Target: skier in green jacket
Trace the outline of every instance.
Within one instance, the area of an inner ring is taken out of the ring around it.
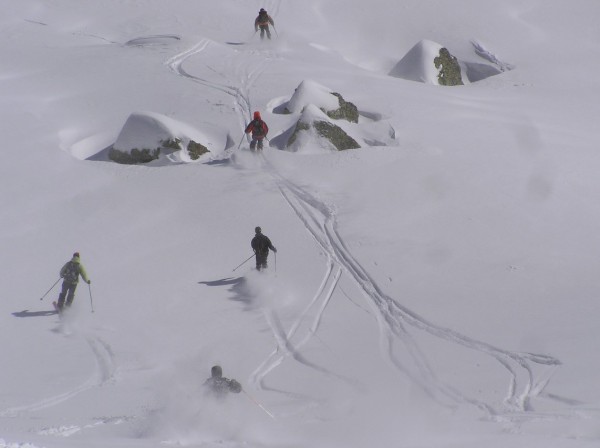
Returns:
[[[80,261],[80,253],[75,252],[71,260],[66,263],[60,270],[60,277],[63,278],[62,289],[57,302],[56,306],[59,312],[63,310],[65,306],[70,307],[73,301],[77,285],[79,280],[80,275],[86,283],[90,284],[91,282],[88,277],[84,267]]]

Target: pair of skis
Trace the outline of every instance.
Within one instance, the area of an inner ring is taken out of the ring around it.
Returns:
[[[90,283],[88,283],[88,287],[89,291],[91,308],[91,312],[94,313],[93,299],[92,294],[91,287]],[[60,277],[52,286],[40,299],[41,302],[50,292],[51,292],[61,279]],[[62,310],[58,307],[58,303],[55,301],[52,302],[54,308],[60,316]]]

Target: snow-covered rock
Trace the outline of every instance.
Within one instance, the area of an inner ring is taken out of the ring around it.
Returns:
[[[322,148],[333,150],[343,150],[361,148],[355,139],[351,137],[340,127],[333,123],[329,117],[315,105],[309,104],[304,109],[287,144],[288,148],[296,151],[310,144]]]
[[[311,104],[315,105],[333,119],[344,119],[351,122],[358,122],[358,109],[354,104],[345,100],[342,95],[312,80],[304,80],[299,85],[290,99],[288,103],[283,105],[282,113],[300,113],[307,105]]]
[[[430,40],[421,40],[395,65],[389,73],[390,76],[435,85],[441,85],[439,78],[442,67],[436,66],[436,58],[439,62],[443,55],[447,51],[443,45]],[[462,60],[450,55],[456,62],[460,68],[460,80],[465,84],[476,82],[512,69],[512,65],[498,60],[494,55],[477,43],[473,43],[475,54],[495,65]],[[457,81],[454,85],[462,84]]]
[[[203,155],[215,150],[224,148],[227,141],[226,132],[212,129],[200,130],[187,124],[161,114],[150,112],[138,112],[130,115],[109,153],[110,159],[119,163],[146,163],[156,160],[168,163],[177,163],[198,161]]]
[[[396,77],[408,80],[430,84],[439,85],[438,78],[438,71],[433,62],[443,47],[441,44],[428,40],[422,40],[415,45],[411,49],[393,68],[389,73],[390,76]]]

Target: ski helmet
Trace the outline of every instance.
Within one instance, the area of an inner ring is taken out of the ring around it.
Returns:
[[[266,10],[263,8],[261,8],[259,12],[260,13],[266,13]]]
[[[260,234],[262,231],[261,227],[257,226],[255,229],[255,233],[258,234]]]
[[[253,117],[255,120],[259,120],[261,119],[261,115],[259,111],[255,111]]]
[[[211,376],[214,377],[222,377],[222,370],[221,366],[217,365],[216,365],[211,368]]]
[[[73,257],[75,257],[79,258],[80,256],[79,252],[75,252],[73,255]]]

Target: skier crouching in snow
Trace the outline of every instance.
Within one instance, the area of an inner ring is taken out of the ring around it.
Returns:
[[[270,240],[266,235],[262,234],[261,227],[255,227],[255,235],[251,242],[251,246],[255,253],[256,259],[256,269],[260,271],[262,269],[267,267],[267,260],[269,252],[269,249],[276,253],[277,249],[273,246]]]
[[[83,278],[85,282],[89,284],[91,283],[83,266],[80,261],[80,253],[75,252],[71,260],[66,263],[60,270],[60,277],[63,278],[62,289],[58,299],[57,305],[56,305],[59,312],[63,310],[65,306],[70,307],[73,301],[76,288],[79,280],[79,275]]]
[[[268,133],[269,129],[266,123],[262,119],[259,111],[255,111],[253,116],[253,120],[249,123],[245,130],[246,134],[252,133],[252,139],[250,145],[250,149],[254,150],[257,146],[260,151],[263,149],[263,141]]]
[[[257,32],[260,27],[261,32],[260,37],[264,40],[265,31],[268,39],[271,39],[271,35],[269,25],[270,23],[274,28],[274,22],[270,15],[268,15],[267,11],[261,8],[257,17],[255,20],[255,32]]]
[[[233,379],[229,379],[222,376],[222,370],[221,366],[216,365],[211,368],[211,377],[204,382],[204,386],[209,394],[217,398],[222,398],[230,392],[235,393],[241,392],[242,388],[240,383]]]

